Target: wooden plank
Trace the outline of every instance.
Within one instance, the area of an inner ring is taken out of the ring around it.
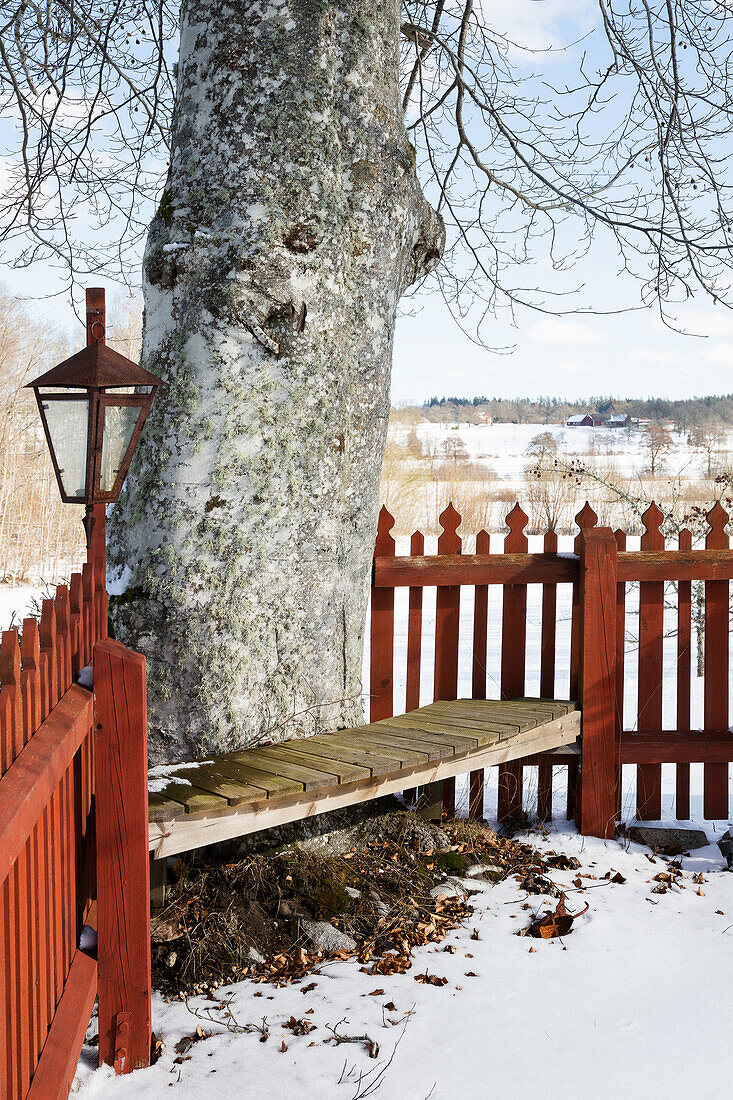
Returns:
[[[729,583],[727,579],[705,581],[705,614],[704,643],[705,648],[704,711],[704,729],[721,729],[729,725]],[[704,771],[703,814],[706,819],[728,819],[728,767],[724,763],[706,764]],[[729,517],[718,501],[706,515],[710,528],[706,540],[706,551],[726,552],[730,541],[725,529]]]
[[[679,730],[690,729],[691,704],[692,615],[691,584],[690,580],[679,580],[677,587],[677,680],[676,703],[676,723]],[[676,790],[675,809],[677,820],[690,820],[690,769],[688,763],[676,763]],[[691,550],[692,536],[689,530],[683,529],[679,534],[679,549],[684,552]]]
[[[654,732],[662,727],[663,631],[664,583],[660,581],[645,581],[640,583],[639,594],[638,714],[637,729],[639,733]],[[661,816],[661,767],[654,764],[637,766],[637,817],[641,820],[658,820]],[[664,515],[653,502],[641,518],[646,529],[641,538],[641,550],[664,550],[664,537],[660,529]]]
[[[294,780],[302,784],[305,790],[315,790],[333,785],[335,776],[328,772],[326,768],[319,770],[279,760],[275,761],[266,751],[259,749],[247,750],[247,765],[254,770],[269,775],[281,775]]]
[[[238,782],[223,774],[213,767],[202,766],[195,768],[187,768],[181,771],[178,776],[172,771],[172,780],[182,778],[190,782],[195,789],[215,795],[224,800],[231,805],[237,805],[247,802],[256,801],[267,797],[263,790],[250,785],[245,782]]]
[[[393,746],[389,746],[370,737],[356,738],[349,736],[342,739],[339,734],[331,734],[312,739],[314,743],[337,750],[344,755],[350,752],[356,763],[366,763],[373,757],[380,763],[387,761],[391,762],[390,772],[397,770],[408,760],[414,762],[424,757],[408,750],[399,751]]]
[[[401,729],[412,732],[427,740],[433,740],[437,743],[442,741],[450,744],[455,751],[464,751],[475,748],[488,739],[488,734],[483,737],[479,736],[478,731],[468,731],[462,734],[458,733],[451,729],[442,730],[430,729],[430,723],[424,720],[402,717],[389,720],[392,730]]]
[[[378,588],[475,585],[494,585],[540,583],[572,583],[577,577],[578,561],[571,555],[558,556],[523,552],[488,555],[480,554],[472,555],[438,551],[438,556],[374,556],[374,585]]]
[[[73,958],[64,990],[43,1048],[38,1066],[32,1080],[26,1100],[67,1100],[73,1079],[75,1075],[82,1046],[97,992],[97,962],[83,951],[77,950]]]
[[[183,783],[172,780],[158,793],[166,800],[178,803],[183,807],[186,813],[196,813],[211,810],[218,810],[227,804],[225,799],[202,788],[195,787],[187,781]]]
[[[372,583],[370,621],[370,717],[372,721],[388,717],[393,713],[394,631],[394,590],[379,588]],[[375,554],[390,557],[395,554],[395,542],[390,533],[395,520],[383,506],[379,515]]]
[[[733,734],[727,730],[719,731],[705,731],[675,730],[644,734],[624,733],[620,742],[619,759],[622,764],[649,763],[653,764],[674,763],[678,765],[692,763],[708,763],[722,766],[733,760]]]
[[[3,777],[0,787],[0,882],[4,879],[22,851],[33,827],[40,818],[49,799],[67,770],[75,754],[91,727],[93,712],[91,694],[73,684],[30,741],[21,751]]]
[[[445,758],[454,755],[456,750],[446,737],[434,736],[416,729],[406,728],[402,726],[394,727],[384,725],[384,738],[386,743],[415,749],[416,751],[428,753],[430,759]]]
[[[304,790],[304,784],[285,776],[279,776],[258,771],[247,765],[247,749],[240,752],[234,752],[214,759],[216,770],[242,780],[252,786],[263,790],[268,797]]]
[[[406,710],[416,709],[420,704],[422,614],[423,592],[421,587],[410,587],[408,598],[407,664],[406,673]],[[414,532],[411,538],[411,555],[422,555],[424,548],[424,536],[419,532]]]
[[[615,748],[616,728],[615,703],[616,681],[616,610],[617,592],[615,539],[611,528],[596,527],[580,532],[580,620],[582,748],[582,768],[580,780],[580,829],[583,834],[609,839],[614,837],[616,806]]]
[[[324,758],[308,753],[307,749],[308,739],[297,743],[300,747],[290,744],[282,747],[282,751],[274,750],[271,754],[271,759],[276,762],[281,759],[286,762],[290,762],[321,771],[325,771],[340,782],[367,778],[372,774],[368,768],[343,761],[331,761],[327,764]]]
[[[181,804],[168,799],[157,793],[149,793],[148,798],[148,810],[149,820],[171,820],[185,813],[185,809]]]
[[[506,737],[514,736],[537,725],[534,721],[516,722],[493,720],[442,718],[438,714],[425,717],[417,717],[410,720],[413,728],[424,728],[429,732],[449,736],[454,733],[459,735],[478,739],[478,744],[489,744]],[[404,725],[404,720],[400,720],[395,723],[397,727]]]
[[[322,739],[308,738],[309,752],[313,756],[336,762],[341,761],[355,764],[368,770],[373,777],[378,777],[389,774],[393,774],[399,765],[394,758],[381,755],[377,752],[349,749],[338,744],[331,744],[327,739],[329,735],[324,735]]]
[[[541,636],[540,651],[540,695],[553,699],[555,693],[556,631],[557,584],[553,583],[544,583],[542,590]],[[540,821],[550,821],[552,817],[553,768],[552,761],[544,759],[538,766],[537,814]],[[549,531],[544,535],[543,548],[545,554],[556,554],[558,545],[557,535],[555,531]]]
[[[365,727],[364,731],[359,731],[359,744],[364,747],[368,746],[372,747],[377,751],[383,751],[399,759],[401,764],[406,765],[419,763],[426,759],[438,759],[442,757],[442,752],[431,746],[416,740],[404,739],[399,735],[401,731],[392,731],[386,727],[376,728]]]
[[[151,1027],[150,889],[147,843],[148,823],[146,658],[111,640],[97,643],[94,650],[96,718],[96,826],[98,881],[98,917],[99,1063],[117,1064],[116,1021],[121,1014],[130,1014],[123,1073],[150,1065]]]
[[[454,700],[457,694],[460,615],[460,584],[446,587],[439,587],[436,594],[434,700]],[[438,518],[442,528],[438,541],[438,554],[461,555],[462,541],[456,531],[462,519],[451,503]],[[443,792],[443,813],[449,817],[455,817],[455,780],[451,778],[445,781]]]
[[[618,580],[644,582],[687,581],[695,580],[724,581],[733,579],[733,551],[727,548],[707,547],[706,549],[694,551],[686,548],[677,550],[643,550],[636,552],[621,552],[618,557]]]
[[[402,791],[406,784],[421,786],[463,773],[469,769],[488,767],[519,756],[531,756],[575,743],[580,731],[580,713],[576,711],[521,735],[466,755],[439,761],[427,761],[420,765],[403,769],[377,783],[371,780],[336,786],[327,791],[286,797],[250,808],[228,807],[216,814],[202,814],[195,817],[181,817],[172,822],[150,823],[149,845],[157,858],[286,823]]]

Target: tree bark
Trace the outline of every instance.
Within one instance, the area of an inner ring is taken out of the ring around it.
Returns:
[[[153,762],[181,760],[247,745],[266,735],[279,738],[362,721],[361,661],[370,564],[378,503],[379,476],[388,418],[391,353],[398,300],[407,287],[438,264],[444,241],[443,225],[422,196],[402,120],[398,86],[399,0],[184,0],[171,165],[166,188],[151,228],[144,258],[145,304],[143,363],[165,379],[109,530],[113,620],[117,638],[144,651],[149,660],[150,748]]]

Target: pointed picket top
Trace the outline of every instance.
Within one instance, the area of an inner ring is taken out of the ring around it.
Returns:
[[[587,500],[575,517],[575,521],[581,531],[597,526],[598,516]]]
[[[556,530],[550,530],[545,533],[543,540],[543,552],[548,553],[556,553],[558,546],[558,538]]]
[[[18,633],[15,629],[3,631],[0,643],[0,682],[3,686],[10,685],[19,686],[21,665]]]
[[[476,554],[485,555],[490,554],[490,535],[484,528],[476,535]]]
[[[69,624],[69,593],[66,585],[58,585],[56,589],[56,594],[55,599],[57,628],[62,632],[68,630]]]
[[[410,548],[411,554],[414,555],[419,556],[424,554],[424,536],[422,532],[416,530],[411,534]]]
[[[379,513],[377,533],[375,548],[375,555],[386,556],[393,556],[395,552],[395,541],[390,533],[395,523],[395,519],[387,509],[386,506],[382,506]]]
[[[686,528],[680,530],[678,538],[679,549],[684,551],[691,550],[692,546],[692,534],[690,530]]]
[[[627,537],[626,532],[619,528],[614,532],[615,542],[616,540],[617,550],[626,550]]]
[[[706,518],[709,525],[710,529],[706,537],[706,548],[719,549],[727,549],[729,546],[729,540],[725,529],[729,519],[729,515],[721,504],[719,500],[714,505],[706,514]]]
[[[456,530],[461,522],[461,516],[450,502],[438,518],[442,531],[438,539],[438,553],[458,553],[461,549],[462,541]]]
[[[528,545],[528,540],[524,530],[528,522],[528,516],[517,502],[506,517],[505,522],[509,530],[504,540],[504,552],[526,552]]]
[[[661,531],[661,526],[665,518],[664,514],[653,500],[640,519],[646,531],[641,535],[641,548],[651,550],[664,549],[664,536]]]
[[[38,670],[40,660],[40,642],[38,624],[35,618],[25,618],[23,622],[23,627],[21,639],[21,650],[22,666],[24,670]]]
[[[505,522],[511,533],[517,535],[521,535],[528,523],[528,517],[521,507],[517,501],[506,517]]]
[[[83,596],[82,587],[82,573],[72,573],[70,580],[69,592],[70,604],[70,609],[72,614],[80,613],[82,608],[82,600]]]
[[[42,611],[39,629],[41,647],[44,649],[50,649],[55,646],[56,636],[56,607],[53,599],[44,599],[42,602]]]

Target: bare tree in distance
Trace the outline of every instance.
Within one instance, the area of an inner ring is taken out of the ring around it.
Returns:
[[[728,302],[731,263],[729,151],[719,138],[731,129],[731,11],[702,0],[602,0],[581,44],[567,43],[562,67],[514,42],[496,9],[465,0],[270,1],[186,0],[179,7],[164,0],[5,0],[0,17],[0,104],[18,124],[0,220],[8,255],[22,265],[50,259],[76,269],[130,269],[155,200],[143,266],[146,309],[142,362],[166,378],[111,527],[109,554],[117,572],[116,628],[121,639],[146,651],[151,667],[151,751],[157,761],[247,744],[270,731],[288,735],[359,720],[361,651],[380,469],[387,423],[393,335],[399,300],[432,275],[461,325],[489,345],[496,309],[564,312],[586,307],[582,296],[567,297],[565,280],[540,287],[535,264],[562,274],[601,231],[618,267],[639,279],[642,303],[658,302],[665,313],[698,292]],[[172,67],[180,28],[174,111]]]

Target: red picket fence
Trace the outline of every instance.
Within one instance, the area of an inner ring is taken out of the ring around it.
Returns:
[[[88,565],[42,604],[41,620],[25,619],[20,639],[16,630],[4,631],[0,648],[0,1094],[6,1100],[53,1100],[67,1097],[92,1008],[99,988],[100,1058],[111,1063],[130,1054],[130,1063],[149,1065],[150,1025],[148,1008],[146,1038],[143,994],[150,999],[148,870],[144,658],[107,640],[107,600],[100,570]],[[98,958],[79,945],[83,925],[96,927],[97,893],[99,916]],[[96,696],[77,683],[78,672],[95,658]],[[147,985],[144,967],[135,951],[147,958]],[[125,863],[117,858],[120,847],[128,853]]]
[[[455,699],[458,688],[459,625],[461,585],[475,589],[471,651],[472,697],[487,697],[487,635],[497,624],[488,623],[488,586],[502,586],[500,682],[496,694],[508,699],[526,694],[527,584],[542,585],[540,640],[540,695],[556,696],[558,584],[572,587],[569,696],[582,702],[583,746],[581,796],[577,798],[578,758],[544,757],[500,766],[499,817],[507,820],[522,809],[524,763],[538,764],[537,809],[543,819],[551,815],[553,768],[568,767],[568,813],[579,818],[584,831],[609,836],[620,807],[620,765],[637,764],[637,815],[649,821],[661,816],[661,763],[677,765],[676,809],[678,819],[689,818],[689,763],[704,762],[704,815],[717,820],[728,816],[728,762],[733,760],[733,735],[729,731],[729,583],[733,576],[733,556],[725,529],[729,517],[718,503],[708,514],[709,532],[704,549],[693,551],[690,532],[682,531],[676,548],[665,549],[661,512],[653,503],[643,517],[645,530],[639,551],[627,552],[625,533],[597,527],[597,516],[587,503],[576,518],[580,530],[573,555],[557,553],[557,535],[547,532],[542,553],[528,553],[527,517],[518,505],[508,514],[502,553],[490,553],[490,537],[484,530],[476,536],[476,554],[464,554],[457,529],[462,519],[451,505],[442,514],[437,556],[424,556],[424,535],[413,533],[410,556],[396,556],[392,516],[382,508],[376,542],[372,588],[370,697],[372,721],[392,716],[394,704],[394,589],[409,588],[406,669],[406,709],[431,701],[420,697],[423,630],[423,589],[436,586],[434,699]],[[691,581],[704,581],[704,730],[690,730],[692,610]],[[676,585],[676,729],[663,729],[665,585]],[[634,718],[626,729],[623,720],[630,669],[625,670],[628,586],[638,584],[638,684]],[[470,776],[469,813],[479,816],[482,806],[483,772]],[[454,780],[444,786],[444,808],[450,813],[454,805]]]

